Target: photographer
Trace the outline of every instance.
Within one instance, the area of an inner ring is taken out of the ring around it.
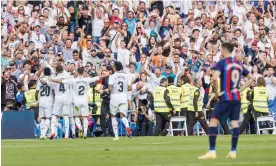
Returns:
[[[139,125],[140,131],[141,131],[140,136],[151,136],[153,135],[153,131],[152,126],[153,128],[153,123],[152,118],[153,120],[153,115],[151,110],[152,109],[148,108],[148,101],[145,99],[143,99],[139,108],[136,113],[134,118],[134,122],[135,122]]]

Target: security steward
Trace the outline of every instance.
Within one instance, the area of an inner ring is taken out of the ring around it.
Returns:
[[[167,134],[167,130],[169,127],[170,118],[171,116],[171,112],[175,112],[175,110],[171,102],[169,94],[169,90],[167,88],[168,82],[167,78],[162,78],[160,81],[160,86],[155,88],[155,89],[153,92],[153,96],[154,106],[153,104],[154,111],[156,115],[156,125],[154,133],[155,136],[159,136],[160,135],[164,136]]]
[[[253,88],[253,91],[251,97],[252,98],[248,98],[251,100],[253,104],[253,115],[255,119],[255,121],[258,117],[263,116],[265,116],[269,115],[268,102],[268,89],[265,87],[266,85],[265,81],[263,77],[259,77],[257,80],[257,86]],[[269,125],[269,123],[265,123],[265,127],[268,127]]]
[[[203,94],[201,94],[200,88],[202,85],[202,83],[200,79],[195,79],[194,82],[195,85],[191,85],[190,91],[190,95],[188,107],[188,118],[187,116],[188,122],[188,134],[189,136],[193,135],[193,128],[196,122],[199,121],[199,122],[203,128],[206,134],[208,134],[208,127],[203,111],[202,113],[203,101]]]
[[[240,127],[240,134],[242,134],[245,129],[246,129],[247,125],[249,122],[252,116],[252,104],[249,100],[250,96],[252,95],[252,91],[254,91],[250,88],[248,87],[245,89],[240,93],[241,97],[241,111],[243,115],[244,118],[242,123]],[[254,126],[256,125],[249,125],[252,126],[250,129],[251,134],[256,134],[256,132]],[[241,83],[241,87],[243,85],[242,81]]]
[[[36,94],[36,81],[34,80],[30,80],[29,85],[29,90],[25,92],[26,104],[26,110],[29,111],[34,111],[35,113],[35,119],[37,120],[39,119],[37,119],[39,115],[38,100],[39,96],[38,95],[40,94]]]
[[[100,85],[98,84],[96,87],[90,86],[88,90],[88,96],[89,110],[91,115],[92,115],[96,122],[97,122],[101,113],[101,105],[102,99],[101,101],[100,93],[98,91]],[[93,98],[94,96],[94,100]],[[98,122],[97,124],[99,124]]]
[[[167,88],[169,92],[169,95],[171,103],[173,106],[175,110],[175,113],[172,114],[176,115],[177,113],[177,116],[180,112],[180,97],[181,93],[180,92],[180,88],[175,86],[174,83],[174,79],[175,78],[171,77],[166,78],[168,79],[168,82],[169,86]]]
[[[219,98],[216,96],[214,88],[215,88],[213,83],[212,76],[212,74],[210,78],[211,85],[209,91],[209,96],[208,103],[206,105],[208,118],[206,119],[209,119],[209,121],[212,113],[212,112],[214,109],[216,105],[219,101]],[[219,121],[224,131],[224,135],[228,135],[229,133],[229,128],[226,121]],[[217,82],[218,80],[218,86],[220,86],[220,81],[218,78]],[[220,89],[220,87],[216,88],[219,89]]]
[[[181,81],[180,94],[181,92],[180,99],[180,105],[181,109],[180,116],[185,116],[187,117],[188,104],[190,96],[190,90],[191,86],[189,77],[187,76],[181,76]]]

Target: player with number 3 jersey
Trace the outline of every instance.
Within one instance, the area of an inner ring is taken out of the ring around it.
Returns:
[[[238,122],[240,113],[241,102],[240,101],[240,92],[250,85],[253,80],[251,75],[249,73],[237,59],[232,57],[232,53],[235,46],[231,43],[223,43],[221,53],[223,59],[219,61],[216,65],[215,69],[216,71],[213,75],[213,79],[215,87],[215,92],[219,97],[219,101],[211,115],[211,119],[209,125],[209,143],[210,147],[209,152],[204,155],[199,157],[198,159],[216,159],[216,150],[215,152],[216,144],[216,139],[218,132],[217,126],[219,121],[227,121],[228,117],[231,121],[232,135],[232,143],[231,150],[226,157],[232,159],[236,159],[236,151],[239,134],[239,126]],[[240,81],[242,76],[247,77],[248,81],[240,89]],[[220,90],[216,88],[218,87],[217,82],[218,78],[220,78]],[[217,92],[220,91],[220,93]]]

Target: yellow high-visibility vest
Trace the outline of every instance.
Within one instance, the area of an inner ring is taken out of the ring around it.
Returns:
[[[180,88],[177,87],[173,85],[168,86],[167,88],[169,92],[170,100],[175,110],[176,111],[180,111],[180,97],[181,93],[180,92]]]
[[[181,101],[180,107],[183,108],[188,108],[189,99],[190,95],[190,92],[191,84],[187,83],[183,85],[182,85],[180,89],[181,89],[181,98],[180,103]]]
[[[193,103],[194,95],[197,90],[198,90],[199,96],[198,101],[197,99],[197,103],[198,111],[202,111],[203,103],[203,97],[201,93],[200,94],[200,89],[198,87],[192,86],[191,85],[190,92],[190,96],[189,100],[188,111],[195,111]]]
[[[36,106],[36,102],[37,103],[35,98],[36,90],[37,89],[30,89],[30,90],[25,92],[24,95],[25,93],[26,103],[26,109],[30,109],[31,106]]]
[[[266,87],[254,87],[254,94],[253,105],[254,109],[258,112],[262,112],[267,113],[269,112],[268,107],[268,91]]]
[[[94,115],[100,115],[101,113],[101,105],[102,99],[101,101],[100,93],[95,92],[95,103],[98,107],[96,114],[91,114]],[[93,88],[89,88],[88,91],[88,99],[89,103],[93,103]]]
[[[243,114],[247,113],[249,104],[250,104],[250,101],[247,100],[247,92],[250,91],[250,88],[247,88],[245,89],[240,93],[241,97],[241,110]]]
[[[155,112],[170,112],[170,110],[167,105],[164,98],[164,95],[166,88],[164,87],[159,86],[158,88],[157,86],[153,92],[154,102],[154,106]]]

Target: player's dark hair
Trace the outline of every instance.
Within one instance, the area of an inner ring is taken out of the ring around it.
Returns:
[[[60,65],[59,64],[56,68],[56,72],[58,73],[62,73],[63,71],[63,67]]]
[[[44,70],[44,76],[50,76],[51,74],[51,69],[48,67],[47,66]]]
[[[168,81],[167,78],[162,78],[160,81],[160,85],[161,85]]]
[[[84,72],[84,67],[81,67],[77,69],[77,71],[81,76]]]
[[[174,78],[172,77],[168,77],[167,80],[168,78],[168,83],[171,84],[175,83],[174,82]]]
[[[229,53],[233,53],[232,52],[234,49],[234,45],[232,43],[226,42],[222,44],[222,48],[226,49]]]
[[[116,60],[114,64],[116,71],[120,71],[123,70],[123,67],[121,62],[117,61]]]

